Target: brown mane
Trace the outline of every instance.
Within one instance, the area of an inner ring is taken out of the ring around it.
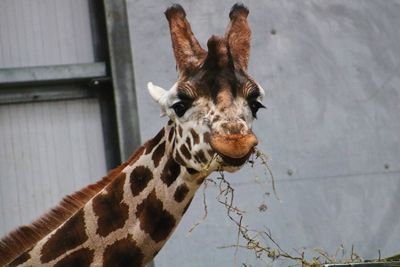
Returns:
[[[116,178],[127,165],[133,163],[137,160],[144,150],[146,146],[142,146],[138,149],[137,149],[130,159],[111,171],[99,181],[63,198],[59,205],[53,208],[48,212],[30,224],[19,227],[0,240],[0,266],[3,266],[13,260],[18,256],[26,251],[43,238],[63,223],[80,209],[92,198]]]

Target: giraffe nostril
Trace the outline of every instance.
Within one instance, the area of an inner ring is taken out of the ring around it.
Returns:
[[[246,131],[246,127],[241,123],[222,123],[221,126],[222,132],[226,134],[244,134]]]

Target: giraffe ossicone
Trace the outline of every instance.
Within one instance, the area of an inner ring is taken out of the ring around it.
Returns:
[[[145,266],[159,251],[170,236],[190,204],[195,192],[207,176],[214,171],[236,171],[248,160],[258,142],[251,126],[259,109],[265,107],[260,103],[265,93],[260,85],[251,78],[247,71],[250,46],[250,31],[247,20],[248,9],[241,4],[234,4],[229,15],[230,21],[224,37],[212,36],[207,43],[207,51],[200,46],[192,31],[183,8],[175,4],[166,10],[165,14],[168,19],[174,53],[179,74],[178,80],[168,91],[149,82],[148,89],[151,96],[160,106],[162,113],[170,118],[167,125],[153,138],[140,147],[128,161],[112,171],[100,181],[64,198],[60,205],[30,225],[19,228],[0,241],[0,266]]]

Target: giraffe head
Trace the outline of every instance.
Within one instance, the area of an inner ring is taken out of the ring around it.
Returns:
[[[260,103],[265,92],[258,83],[250,77],[247,71],[250,46],[250,31],[247,21],[248,9],[240,4],[235,4],[229,13],[230,21],[224,37],[214,36],[210,37],[207,43],[208,51],[203,49],[195,37],[187,20],[184,9],[179,5],[174,5],[167,9],[165,13],[169,23],[174,53],[179,74],[178,80],[169,91],[149,83],[148,88],[153,99],[160,104],[163,113],[169,117],[175,130],[172,154],[176,161],[189,168],[199,171],[206,169],[211,171],[218,170],[234,171],[244,164],[252,153],[258,141],[252,130],[252,123],[259,109],[265,107]]]

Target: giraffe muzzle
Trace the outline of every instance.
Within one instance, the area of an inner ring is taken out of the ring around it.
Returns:
[[[232,165],[242,165],[254,151],[254,147],[259,143],[256,137],[252,132],[248,134],[229,134],[225,135],[217,134],[213,134],[211,138],[211,145],[214,150],[219,154],[220,154],[226,163],[236,163]]]

